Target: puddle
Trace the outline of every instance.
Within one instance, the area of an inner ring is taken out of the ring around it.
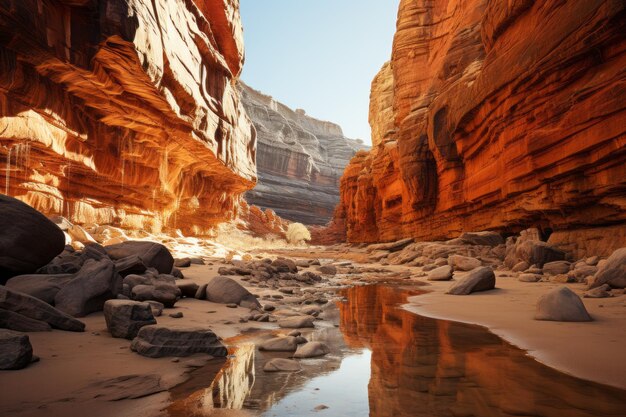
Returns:
[[[194,372],[190,381],[172,392],[173,403],[168,410],[171,417],[246,416],[280,417],[293,416],[332,416],[353,417],[420,416],[488,417],[495,416],[588,417],[623,416],[626,409],[626,391],[572,377],[541,364],[482,327],[422,317],[399,308],[407,298],[417,292],[387,285],[373,285],[345,289],[346,302],[338,303],[335,319],[338,328],[326,321],[323,328],[305,335],[310,340],[320,340],[331,346],[332,353],[323,358],[302,361],[303,371],[296,373],[266,373],[261,370],[268,359],[290,355],[257,351],[253,342],[272,336],[268,334],[249,335],[239,340],[233,354],[214,379],[216,363]]]

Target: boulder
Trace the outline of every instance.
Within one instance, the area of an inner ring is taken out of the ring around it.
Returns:
[[[609,284],[613,288],[626,288],[626,247],[614,251],[608,259],[604,263],[600,262],[598,272],[594,275],[594,279],[589,288],[594,288],[599,287],[605,284]]]
[[[302,328],[314,328],[314,318],[310,316],[291,316],[293,317],[288,317],[278,320],[277,324],[282,328],[293,328],[297,329]]]
[[[296,358],[307,358],[323,356],[331,352],[329,348],[326,344],[317,341],[313,341],[299,346],[293,357]]]
[[[134,255],[140,258],[147,267],[154,267],[159,273],[170,274],[174,265],[174,259],[168,249],[163,245],[155,242],[145,241],[128,241],[121,243],[105,247],[107,253],[110,258],[114,260],[119,260]]]
[[[273,261],[271,265],[275,267],[276,268],[278,272],[289,272],[294,273],[298,272],[298,268],[296,264],[293,260],[285,258],[281,258],[279,257]]]
[[[206,289],[206,300],[214,302],[224,304],[234,303],[243,307],[252,308],[261,308],[261,305],[256,298],[247,290],[237,282],[230,278],[221,276],[217,276],[208,282]]]
[[[72,280],[67,283],[56,295],[54,301],[56,307],[60,310],[75,317],[83,317],[91,313],[102,310],[104,305],[105,301],[115,298],[122,290],[122,278],[116,271],[113,262],[106,257],[98,261],[91,259],[87,260],[81,269]]]
[[[191,266],[191,259],[187,257],[188,258],[176,258],[174,261],[174,266],[180,268],[186,268]]]
[[[263,342],[259,345],[259,350],[264,351],[272,351],[291,352],[295,352],[298,345],[296,337],[292,336],[285,336],[283,337],[277,337],[267,340]]]
[[[31,332],[50,331],[51,327],[48,323],[30,318],[18,313],[8,310],[0,309],[0,328],[8,329],[23,332]]]
[[[115,260],[114,262],[116,269],[121,276],[125,277],[132,274],[140,274],[144,273],[147,269],[147,267],[139,256],[135,255],[131,255],[129,256]]]
[[[163,311],[165,307],[164,304],[161,303],[157,301],[151,300],[145,301],[150,305],[152,313],[154,317],[158,317],[161,316]]]
[[[607,298],[612,296],[611,292],[611,288],[608,284],[604,284],[604,285],[589,290],[584,293],[583,296],[585,298]]]
[[[322,265],[324,266],[319,266],[317,269],[321,274],[333,276],[337,274],[337,267],[333,265]]]
[[[299,362],[290,359],[282,358],[275,358],[270,360],[264,365],[263,370],[265,372],[296,372],[302,370],[301,366]]]
[[[539,274],[527,273],[523,273],[518,276],[518,280],[522,282],[540,282],[543,277],[543,276]]]
[[[490,290],[495,288],[495,275],[493,271],[490,267],[479,267],[469,272],[468,275],[461,279],[450,287],[446,293],[446,294],[457,295],[466,295],[475,292]]]
[[[527,262],[523,261],[521,261],[514,265],[511,269],[514,272],[519,272],[526,271],[530,266]]]
[[[542,269],[544,274],[557,275],[562,274],[566,274],[570,271],[571,263],[566,261],[555,261],[549,262],[544,264]]]
[[[4,283],[9,278],[19,275],[33,273],[39,268],[49,263],[54,257],[63,252],[65,245],[65,235],[59,227],[39,212],[28,205],[14,198],[0,194],[0,284]]]
[[[579,296],[568,288],[563,286],[552,290],[540,297],[536,305],[535,320],[559,321],[572,322],[586,322],[592,320]]]
[[[183,297],[194,298],[196,293],[199,289],[199,285],[193,282],[177,282],[176,285],[179,289]]]
[[[33,355],[33,350],[28,335],[10,330],[0,329],[0,370],[15,370],[24,368],[31,362]]]
[[[194,298],[201,300],[206,299],[206,291],[208,284],[205,283],[205,284],[200,285],[194,296]]]
[[[22,293],[14,291],[0,285],[0,309],[11,311],[35,320],[42,321],[48,323],[51,327],[63,330],[82,332],[85,328],[85,324],[61,311],[38,299]]]
[[[107,300],[104,305],[104,315],[108,331],[116,338],[123,338],[131,340],[137,336],[139,329],[147,325],[152,325],[157,323],[153,315],[151,305],[147,303],[125,300]]]
[[[494,247],[499,245],[504,244],[504,240],[500,234],[496,232],[488,231],[484,231],[480,232],[469,232],[461,234],[460,238],[465,244],[485,246],[489,246]]]
[[[136,338],[131,342],[131,349],[143,356],[154,358],[163,357],[183,357],[198,353],[205,353],[217,357],[225,357],[228,353],[226,348],[219,340],[212,330],[205,328],[173,328],[157,325],[143,326],[139,331]]]
[[[452,267],[450,265],[446,265],[434,269],[428,273],[428,281],[447,281],[452,279],[453,275]]]
[[[527,262],[530,266],[534,264],[542,267],[547,263],[555,261],[564,260],[566,255],[564,252],[542,241],[531,240],[527,240],[515,246],[515,255],[518,260]]]
[[[167,282],[156,282],[151,285],[136,285],[132,288],[130,298],[137,301],[156,301],[163,304],[166,307],[170,308],[174,306],[176,302],[180,299],[181,293],[180,289],[174,284]]]
[[[453,267],[456,272],[456,270],[465,271],[470,271],[481,266],[482,265],[481,261],[475,258],[458,255],[451,255],[448,259],[449,265]]]
[[[34,274],[30,275],[20,275],[7,280],[6,287],[19,292],[26,294],[44,301],[49,304],[54,304],[54,299],[57,293],[70,281],[74,278],[74,274]]]

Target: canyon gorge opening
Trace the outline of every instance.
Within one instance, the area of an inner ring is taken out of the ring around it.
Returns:
[[[621,416],[626,406],[626,224],[626,4],[621,0],[384,0],[301,1],[288,4],[275,0],[7,0],[0,2],[0,412],[8,416],[362,416]]]

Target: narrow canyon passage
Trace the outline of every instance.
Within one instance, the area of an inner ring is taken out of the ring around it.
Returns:
[[[367,417],[625,417],[626,406],[626,2],[619,0],[0,0],[0,417],[285,417],[290,416]]]

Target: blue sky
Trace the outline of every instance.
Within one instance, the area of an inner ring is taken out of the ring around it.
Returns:
[[[399,0],[241,0],[241,13],[243,21],[246,57],[242,78],[248,85],[269,95],[293,108],[304,108],[310,116],[341,124],[346,136],[363,139],[367,143],[371,142],[368,118],[370,83],[377,72],[390,57]]]

